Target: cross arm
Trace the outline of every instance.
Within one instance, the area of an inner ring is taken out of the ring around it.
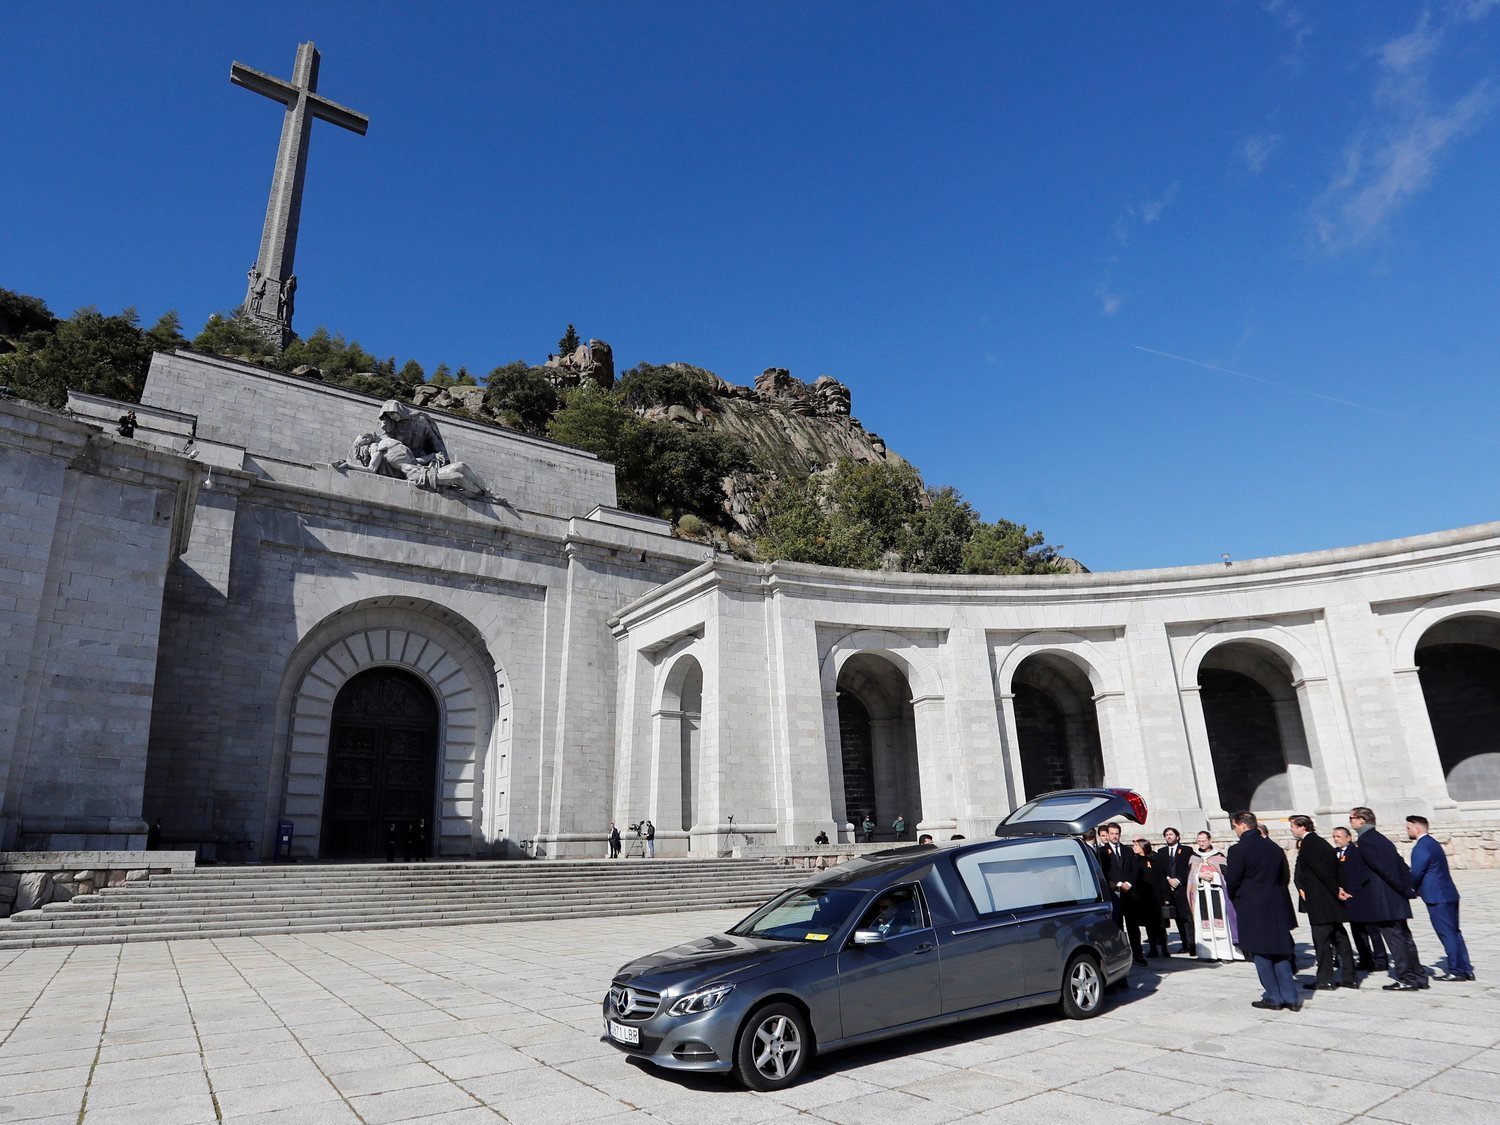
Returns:
[[[316,93],[307,93],[307,106],[315,117],[354,132],[359,135],[365,135],[369,121],[368,117],[340,104],[327,99]]]
[[[231,67],[231,83],[286,104],[291,104],[297,99],[298,89],[289,83],[234,61]]]

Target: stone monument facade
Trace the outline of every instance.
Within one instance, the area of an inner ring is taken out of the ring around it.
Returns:
[[[284,104],[285,113],[258,256],[249,273],[244,312],[256,329],[278,348],[284,348],[293,337],[292,323],[297,282],[294,267],[302,198],[313,122],[320,119],[364,136],[368,126],[368,117],[317,94],[320,55],[311,41],[299,45],[290,83],[234,61],[231,68],[231,82]]]

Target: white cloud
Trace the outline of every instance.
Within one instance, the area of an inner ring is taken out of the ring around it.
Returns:
[[[1261,174],[1268,164],[1272,155],[1280,145],[1284,138],[1280,133],[1263,132],[1244,139],[1237,148],[1236,155],[1254,174]]]
[[[1307,42],[1314,30],[1314,26],[1300,8],[1286,0],[1264,0],[1261,7],[1291,36],[1291,46],[1283,61],[1289,66],[1295,68],[1301,65]]]
[[[1180,183],[1175,181],[1170,184],[1159,198],[1135,204],[1127,204],[1123,206],[1113,225],[1112,232],[1116,241],[1123,245],[1127,242],[1136,223],[1153,224],[1159,220],[1162,214],[1178,196]]]
[[[1376,53],[1380,67],[1369,114],[1342,153],[1341,167],[1312,207],[1310,217],[1318,243],[1334,253],[1355,247],[1378,237],[1398,210],[1430,184],[1443,151],[1478,129],[1497,103],[1495,85],[1486,77],[1461,96],[1446,102],[1434,101],[1428,79],[1442,52],[1447,28],[1433,26],[1426,12],[1411,31],[1381,46]],[[1498,5],[1500,0],[1468,5],[1481,16]]]
[[[1160,217],[1163,212],[1176,198],[1179,188],[1179,183],[1175,180],[1158,200],[1141,203],[1140,214],[1143,221],[1148,224],[1155,223]]]
[[[1095,293],[1100,301],[1102,314],[1106,316],[1113,316],[1119,312],[1123,306],[1124,300],[1123,295],[1111,291],[1107,285],[1101,284],[1096,288]]]

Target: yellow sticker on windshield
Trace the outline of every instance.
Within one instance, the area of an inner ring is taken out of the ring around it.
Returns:
[[[829,935],[825,933],[810,932],[806,936],[806,940],[811,941],[824,941],[828,940]]]

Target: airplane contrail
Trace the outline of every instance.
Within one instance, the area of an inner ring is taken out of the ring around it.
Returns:
[[[1131,344],[1133,348],[1150,354],[1270,386],[1289,392],[1315,398],[1382,416],[1399,420],[1397,415],[1353,401],[1308,390],[1188,357],[1182,356],[1137,344]]]

